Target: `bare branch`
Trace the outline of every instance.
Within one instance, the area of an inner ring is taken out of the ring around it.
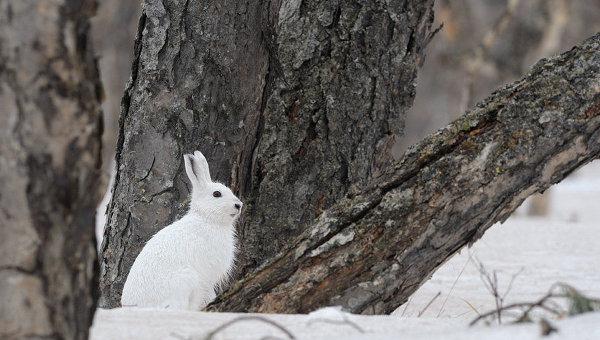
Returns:
[[[583,295],[571,286],[563,283],[554,283],[546,294],[539,299],[533,302],[527,302],[515,303],[504,306],[500,306],[493,310],[486,313],[481,314],[470,323],[471,326],[483,320],[494,318],[500,322],[500,317],[507,312],[516,309],[522,310],[521,314],[515,318],[517,322],[523,322],[532,320],[531,312],[537,309],[543,310],[555,316],[560,317],[570,314],[571,315],[600,310],[600,300]],[[558,299],[567,300],[571,305],[576,304],[582,304],[586,306],[582,309],[573,310],[573,308],[568,312],[563,309],[559,304],[554,301]],[[556,292],[559,288],[562,292]]]
[[[441,292],[438,292],[428,303],[418,314],[418,315],[416,316],[421,317],[424,313],[431,305],[441,294]]]
[[[294,335],[288,330],[284,327],[278,323],[265,317],[259,316],[241,316],[224,323],[212,331],[207,334],[204,338],[204,340],[209,340],[213,339],[216,335],[234,324],[244,321],[259,321],[273,326],[284,333],[289,339],[296,339]]]

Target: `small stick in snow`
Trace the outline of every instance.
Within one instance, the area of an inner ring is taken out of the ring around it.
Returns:
[[[557,328],[556,328],[549,323],[545,318],[542,318],[541,320],[540,318],[541,335],[543,336],[547,336],[553,333],[558,331]]]
[[[573,287],[563,283],[554,283],[546,294],[536,301],[532,302],[517,303],[506,305],[483,314],[471,321],[470,326],[472,326],[481,320],[493,317],[497,317],[510,310],[517,309],[521,309],[522,313],[520,317],[516,318],[516,322],[532,321],[531,312],[536,309],[540,309],[559,317],[567,315],[574,315],[592,311],[596,311],[600,310],[600,299],[590,298],[580,293]],[[571,305],[569,312],[564,310],[558,304],[554,303],[556,299],[566,299]],[[559,288],[563,291],[559,293],[555,292],[556,288]]]
[[[411,300],[412,295],[411,297],[409,297],[402,312],[400,316],[403,317],[404,317],[404,316],[411,301]]]
[[[258,321],[266,323],[273,326],[281,331],[287,335],[292,340],[296,339],[294,335],[284,327],[276,322],[267,318],[259,316],[242,316],[224,323],[209,333],[204,337],[204,340],[209,340],[213,339],[216,334],[222,331],[232,325],[239,322],[244,321]]]
[[[436,317],[440,317],[446,304],[448,299],[455,287],[457,282],[460,278],[471,259],[471,255],[470,253],[463,267],[456,278],[441,307]]]
[[[480,277],[486,288],[494,298],[496,306],[495,311],[498,324],[502,324],[502,313],[503,309],[504,301],[506,297],[509,293],[512,288],[513,283],[515,279],[523,270],[523,268],[516,273],[512,275],[511,279],[504,294],[500,294],[499,289],[499,285],[497,273],[494,269],[491,275],[486,269],[482,262],[475,260],[477,266],[480,274]]]
[[[431,305],[441,294],[441,292],[438,292],[429,302],[418,314],[417,317],[421,317],[423,314]]]
[[[481,313],[468,301],[462,298],[459,298],[468,305],[477,315],[481,315]],[[462,314],[460,315],[462,315],[466,314],[464,313]]]

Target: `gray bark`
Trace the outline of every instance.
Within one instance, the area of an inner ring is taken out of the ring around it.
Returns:
[[[230,185],[247,205],[238,229],[241,248],[239,271],[243,274],[250,271],[279,252],[310,225],[317,216],[346,194],[352,186],[360,187],[390,163],[389,149],[403,129],[403,119],[414,98],[414,82],[417,65],[429,36],[433,16],[432,1],[342,1],[292,0],[200,1],[146,0],[140,22],[131,79],[123,100],[116,160],[118,169],[104,238],[101,278],[102,306],[117,306],[124,281],[131,265],[146,241],[157,231],[184,213],[189,192],[182,167],[181,154],[199,149],[207,156],[214,177]]]
[[[350,311],[364,314],[389,313],[400,305],[450,256],[464,246],[476,240],[494,223],[505,220],[530,194],[543,191],[582,165],[600,156],[600,33],[572,50],[554,58],[540,61],[523,79],[500,89],[450,125],[409,149],[402,159],[376,178],[365,188],[349,194],[325,212],[285,251],[234,285],[211,306],[212,310],[292,313],[307,312],[324,305],[341,305]]]
[[[88,39],[88,18],[94,14],[95,1],[60,1],[0,0],[0,338],[49,338],[86,339],[96,305],[97,288],[95,239],[93,230],[95,207],[99,200],[98,192],[102,127],[100,105],[101,89],[95,61]]]

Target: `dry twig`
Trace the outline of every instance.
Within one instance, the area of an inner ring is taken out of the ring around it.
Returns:
[[[423,314],[431,305],[441,294],[441,292],[438,292],[429,302],[418,314],[418,315],[416,316],[421,317]]]
[[[215,335],[234,324],[243,321],[258,321],[269,324],[269,325],[273,326],[281,331],[290,339],[296,339],[294,335],[288,330],[284,327],[276,322],[267,318],[260,316],[242,316],[224,323],[212,331],[207,334],[204,338],[204,340],[209,340],[214,339]]]
[[[515,322],[527,322],[532,321],[531,313],[535,310],[539,309],[558,317],[562,317],[568,315],[573,315],[600,310],[600,299],[591,298],[584,295],[571,286],[563,283],[554,283],[547,293],[539,299],[533,302],[529,302],[515,303],[499,307],[491,311],[482,314],[470,322],[470,326],[474,325],[479,321],[491,318],[495,318],[501,321],[500,317],[508,311],[516,309],[522,310],[521,315],[516,318]],[[569,309],[565,310],[558,304],[554,303],[556,299],[566,299],[569,304]],[[556,292],[557,288],[562,292]]]
[[[471,256],[470,253],[463,267],[456,278],[441,307],[436,317],[440,317],[447,302],[449,297],[454,289],[458,281],[462,275],[466,267],[470,261],[471,260]]]
[[[494,298],[495,304],[496,306],[495,311],[497,312],[496,317],[500,325],[502,321],[502,315],[500,311],[503,309],[504,300],[512,288],[515,278],[524,270],[522,269],[512,275],[511,279],[504,294],[500,294],[499,290],[499,286],[497,273],[498,272],[494,271],[490,274],[482,263],[478,261],[475,261],[477,265],[481,278],[486,288]]]

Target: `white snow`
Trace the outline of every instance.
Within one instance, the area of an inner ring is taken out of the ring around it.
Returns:
[[[550,215],[543,218],[526,217],[522,209],[502,225],[495,225],[470,249],[464,249],[441,266],[425,284],[402,306],[392,316],[362,316],[345,313],[334,307],[324,308],[307,315],[292,315],[212,313],[123,308],[111,310],[97,310],[91,339],[201,339],[224,323],[240,317],[257,316],[271,320],[284,327],[298,339],[455,339],[540,339],[540,326],[536,323],[513,325],[468,327],[469,322],[479,313],[494,309],[494,300],[482,282],[474,258],[483,264],[488,272],[497,271],[501,293],[505,290],[513,275],[517,274],[504,303],[532,301],[540,297],[557,281],[564,282],[593,297],[600,297],[600,171],[600,161],[596,161],[551,189]],[[546,339],[600,339],[600,311],[560,320],[549,320],[559,330]],[[282,339],[289,337],[272,325],[253,319],[238,322],[217,334],[214,339],[258,339],[270,336]],[[427,307],[439,291],[439,296]]]
[[[306,315],[257,314],[214,313],[139,309],[133,310],[126,308],[111,310],[101,310],[97,312],[91,336],[91,340],[104,339],[118,340],[126,339],[203,339],[207,334],[226,322],[240,317],[257,316],[271,320],[282,326],[298,339],[446,339],[450,340],[471,339],[508,339],[512,340],[540,338],[540,325],[532,323],[516,325],[468,327],[466,323],[451,318],[402,318],[395,316],[373,316],[349,315],[348,320],[353,324],[336,322],[315,321]],[[600,339],[600,313],[589,313],[551,323],[559,331],[547,339],[571,339],[575,340]],[[287,340],[285,333],[271,325],[257,320],[242,320],[216,334],[215,339],[261,339],[269,336]]]
[[[111,199],[112,189],[114,182],[116,174],[115,162],[113,158],[111,165],[111,170],[108,184],[105,192],[101,201],[96,210],[95,231],[96,236],[97,250],[100,251],[103,240],[104,232],[104,228],[106,223],[107,217],[107,209]]]

